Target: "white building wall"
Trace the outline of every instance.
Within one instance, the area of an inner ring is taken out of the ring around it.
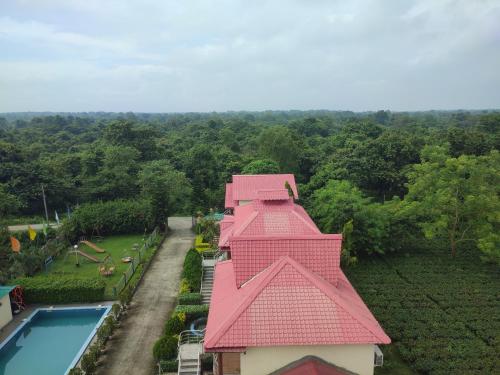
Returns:
[[[5,296],[0,299],[1,306],[0,307],[0,328],[2,328],[12,320],[12,316],[9,293],[5,295]]]
[[[241,354],[241,375],[266,375],[308,355],[315,356],[335,365],[360,375],[373,375],[374,369],[374,347],[371,345],[327,345],[305,346],[288,346],[266,347],[258,347],[248,348],[246,352]]]

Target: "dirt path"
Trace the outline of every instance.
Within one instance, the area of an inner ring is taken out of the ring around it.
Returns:
[[[166,317],[169,312],[175,305],[182,265],[186,253],[192,244],[195,235],[190,231],[191,223],[191,218],[176,218],[169,218],[169,225],[172,231],[153,261],[142,282],[138,288],[126,316],[122,321],[121,327],[109,344],[103,366],[99,367],[98,375],[122,375],[126,374],[143,375],[151,375],[154,364],[152,349],[154,343],[161,335]]]

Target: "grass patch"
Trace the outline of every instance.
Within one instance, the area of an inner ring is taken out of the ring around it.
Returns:
[[[103,253],[98,253],[93,249],[81,243],[78,249],[102,261],[108,254],[112,258],[115,270],[112,276],[101,276],[99,273],[99,267],[103,264],[93,262],[81,256],[78,256],[80,264],[79,268],[75,265],[76,261],[75,255],[71,254],[65,257],[65,254],[61,255],[52,265],[50,271],[50,275],[73,275],[80,278],[84,277],[93,278],[98,277],[104,280],[106,284],[105,294],[106,298],[113,298],[112,290],[123,274],[129,267],[129,263],[122,263],[121,258],[129,256],[134,257],[138,256],[138,251],[132,249],[133,245],[137,243],[142,247],[143,239],[143,234],[130,234],[126,235],[120,235],[110,236],[99,242],[94,243],[107,252]],[[147,254],[153,251],[149,249]],[[45,277],[42,275],[35,277]]]

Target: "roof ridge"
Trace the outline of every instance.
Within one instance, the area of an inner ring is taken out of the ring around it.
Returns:
[[[294,215],[296,216],[311,229],[315,232],[319,234],[322,234],[319,230],[306,220],[305,219],[305,218],[298,213],[295,208],[299,205],[296,205],[294,203],[293,209],[291,210]]]
[[[244,222],[233,232],[233,236],[237,236],[238,235],[252,223],[258,215],[258,211],[253,207],[253,203],[252,202],[252,206],[254,210],[249,216],[250,217],[246,218]]]
[[[251,282],[257,283],[254,288],[242,301],[238,307],[228,317],[221,326],[220,330],[208,341],[204,342],[209,346],[213,346],[212,343],[216,344],[225,333],[230,329],[232,325],[237,319],[249,306],[263,290],[262,286],[268,284],[279,272],[287,263],[285,258],[292,259],[287,256],[283,256],[268,267],[246,282],[244,287],[248,287]],[[259,276],[263,278],[258,281]]]

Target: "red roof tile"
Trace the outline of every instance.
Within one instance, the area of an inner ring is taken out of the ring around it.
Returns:
[[[342,238],[340,234],[319,234],[292,236],[288,234],[283,236],[240,236],[230,237],[231,257],[234,263],[235,279],[238,286],[242,284],[283,256],[288,256],[294,259],[313,272],[335,285],[340,271],[340,254]]]
[[[266,190],[258,190],[257,193],[257,199],[262,200],[260,201],[279,200],[288,200],[291,198],[287,189],[268,189]]]
[[[276,190],[285,189],[286,182],[289,183],[295,198],[298,199],[298,194],[294,176],[293,174],[267,174],[262,175],[233,175],[233,181],[231,189],[232,191],[232,201],[249,200],[253,200],[258,199],[258,190]]]
[[[234,225],[230,226],[223,224],[225,219],[221,223],[221,233],[219,243],[219,247],[224,248],[228,248],[230,237],[237,236],[287,235],[292,237],[295,236],[315,234],[321,234],[320,231],[302,207],[294,203],[290,198],[286,200],[254,201],[247,205],[235,207],[234,214]]]
[[[338,287],[332,285],[297,262],[289,257],[283,257],[238,289],[234,281],[235,275],[232,261],[218,263],[215,272],[215,280],[205,338],[205,347],[207,351],[214,351],[257,346],[361,344],[390,343],[390,340],[340,270]]]
[[[350,371],[343,369],[325,361],[320,358],[313,356],[306,356],[296,361],[291,363],[286,366],[271,373],[270,375],[356,375]]]
[[[225,208],[233,208],[235,207],[235,203],[232,196],[233,195],[232,190],[232,183],[228,183],[226,184],[225,195]]]

